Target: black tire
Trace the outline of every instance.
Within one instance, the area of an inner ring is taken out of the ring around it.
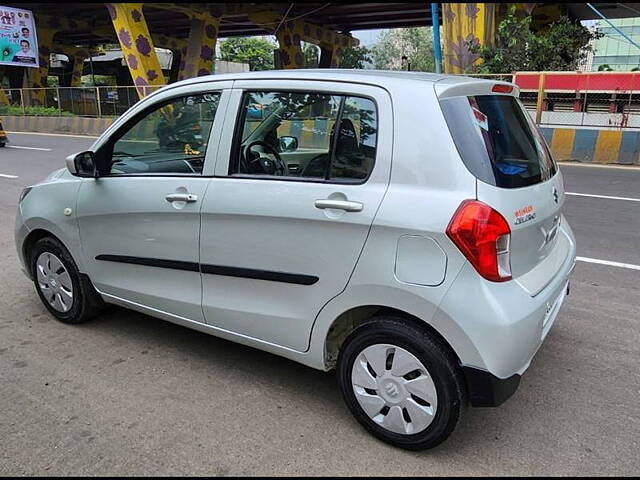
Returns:
[[[423,450],[435,447],[448,438],[466,408],[467,402],[466,389],[462,373],[456,358],[443,343],[428,332],[398,317],[388,316],[381,316],[373,318],[355,329],[344,342],[338,358],[338,375],[343,397],[348,407],[357,420],[374,436],[387,443],[408,450]],[[415,434],[399,434],[386,429],[374,421],[367,415],[358,402],[354,393],[351,378],[353,363],[364,349],[375,344],[389,344],[403,348],[412,354],[425,366],[435,385],[438,401],[435,415],[430,425],[424,430]]]
[[[5,147],[5,142],[0,142],[0,148],[3,147]]]
[[[42,302],[52,315],[62,322],[69,324],[77,324],[87,321],[99,313],[104,305],[100,296],[95,290],[86,276],[80,273],[74,260],[62,243],[53,237],[45,237],[38,240],[34,245],[30,253],[30,267],[35,288]],[[71,308],[66,312],[61,312],[52,307],[49,302],[44,296],[38,284],[36,265],[37,260],[41,254],[46,252],[52,253],[60,260],[68,272],[73,288],[73,298]]]

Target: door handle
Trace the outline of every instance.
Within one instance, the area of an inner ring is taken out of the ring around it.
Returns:
[[[325,199],[320,199],[315,201],[315,207],[319,209],[330,209],[343,210],[347,212],[359,212],[363,210],[363,204],[359,202],[341,200]]]
[[[174,193],[168,194],[165,198],[169,203],[176,202],[181,202],[192,203],[197,201],[197,195],[184,193]]]

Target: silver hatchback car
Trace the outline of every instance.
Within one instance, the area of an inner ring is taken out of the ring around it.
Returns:
[[[271,352],[320,370],[336,369],[346,404],[363,427],[384,441],[408,449],[426,449],[449,437],[466,406],[498,406],[514,393],[525,370],[548,333],[569,290],[569,277],[575,265],[575,238],[561,211],[564,200],[563,179],[541,134],[518,99],[518,87],[508,83],[431,74],[340,70],[304,70],[206,76],[175,83],[148,96],[115,121],[89,150],[67,157],[67,167],[22,192],[14,234],[19,256],[42,301],[53,316],[66,323],[81,323],[98,313],[104,304],[116,304],[194,329]]]

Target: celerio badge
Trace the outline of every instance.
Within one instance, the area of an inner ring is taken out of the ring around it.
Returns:
[[[534,207],[532,205],[528,205],[515,211],[515,226],[531,220],[535,219],[536,215]]]

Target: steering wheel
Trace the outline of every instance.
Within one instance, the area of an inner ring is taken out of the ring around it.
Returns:
[[[283,161],[276,149],[269,144],[261,140],[257,140],[250,143],[246,148],[244,152],[244,157],[247,164],[248,173],[263,173],[269,175],[278,175],[283,176],[288,174],[287,166]],[[250,159],[251,150],[258,145],[263,147],[266,153],[270,153],[274,156],[275,161],[264,157],[257,152],[257,157]]]

